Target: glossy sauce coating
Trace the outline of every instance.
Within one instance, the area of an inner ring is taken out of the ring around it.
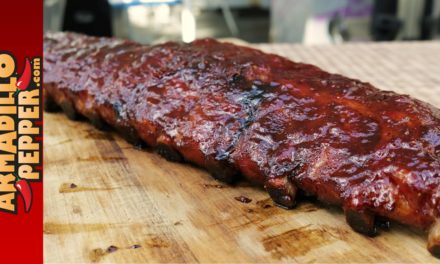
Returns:
[[[173,154],[207,169],[218,179],[230,182],[241,175],[265,187],[276,202],[286,207],[294,206],[297,189],[324,201],[342,206],[346,212],[359,212],[361,216],[378,215],[421,228],[427,229],[438,216],[440,195],[440,110],[408,96],[379,90],[366,83],[325,72],[314,66],[290,61],[282,57],[209,39],[198,40],[190,44],[167,43],[149,47],[126,41],[102,38],[93,38],[70,33],[58,33],[45,35],[44,81],[46,85],[46,100],[52,100],[66,111],[73,110],[93,121],[105,122],[133,138]]]

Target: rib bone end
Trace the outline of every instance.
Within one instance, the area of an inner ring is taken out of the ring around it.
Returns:
[[[164,144],[158,144],[156,147],[156,152],[169,161],[176,162],[183,162],[183,159],[181,155],[175,150],[169,146]]]
[[[440,221],[438,218],[431,227],[429,231],[428,238],[428,243],[427,247],[430,253],[435,256],[435,257],[440,258]]]
[[[361,211],[352,209],[346,209],[345,212],[346,220],[350,227],[357,232],[370,236],[373,236],[377,234],[377,229],[375,223],[375,218],[373,214],[365,211]]]
[[[275,178],[271,178],[267,180],[265,184],[265,188],[268,192],[270,196],[277,206],[279,206],[283,208],[290,209],[294,207],[296,203],[295,199],[297,192],[297,187],[286,177],[277,177]]]
[[[76,120],[80,119],[80,116],[76,110],[72,102],[68,100],[65,100],[61,102],[60,105],[61,108],[68,118],[72,120]]]
[[[48,96],[45,95],[43,100],[44,104],[43,106],[45,111],[48,112],[59,112],[61,109],[56,103],[53,99],[52,97]]]

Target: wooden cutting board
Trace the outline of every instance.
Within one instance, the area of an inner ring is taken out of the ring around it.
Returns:
[[[118,263],[143,262],[435,262],[426,249],[426,234],[393,223],[390,231],[383,231],[376,238],[369,238],[353,232],[346,224],[341,210],[311,201],[302,201],[295,210],[285,210],[274,206],[264,191],[245,183],[229,186],[212,179],[206,172],[190,165],[169,162],[149,150],[138,150],[112,132],[100,132],[87,123],[70,121],[63,114],[45,114],[44,240],[45,263],[74,262],[95,262]],[[257,47],[299,60],[314,63],[328,70],[369,81],[380,87],[406,93],[440,106],[440,42],[391,44],[353,44],[331,47],[304,47],[292,45],[261,45]],[[234,197],[244,196],[253,200],[248,203],[239,202]]]

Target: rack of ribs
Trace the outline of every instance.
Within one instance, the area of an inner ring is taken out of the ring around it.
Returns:
[[[296,195],[314,196],[322,201],[342,207],[349,225],[356,231],[369,235],[376,234],[379,220],[391,220],[428,231],[428,248],[432,254],[440,256],[440,112],[437,108],[408,96],[380,90],[367,83],[324,71],[312,65],[294,62],[279,56],[210,39],[203,39],[187,44],[169,42],[161,45],[148,46],[117,39],[89,37],[72,33],[47,33],[44,38],[44,98],[46,111],[61,109],[71,118],[86,117],[98,128],[112,127],[133,144],[149,146],[169,160],[190,162],[208,170],[216,179],[229,182],[244,178],[265,188],[276,204],[286,208],[294,208]]]

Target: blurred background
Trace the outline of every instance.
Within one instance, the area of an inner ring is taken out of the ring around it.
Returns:
[[[143,43],[156,43],[171,40],[189,42],[197,38],[209,37],[218,38],[233,38],[252,43],[273,42],[281,42],[311,44],[325,44],[360,41],[375,41],[420,40],[440,39],[440,0],[44,0],[44,31],[72,31],[98,36],[111,36],[130,39]]]

